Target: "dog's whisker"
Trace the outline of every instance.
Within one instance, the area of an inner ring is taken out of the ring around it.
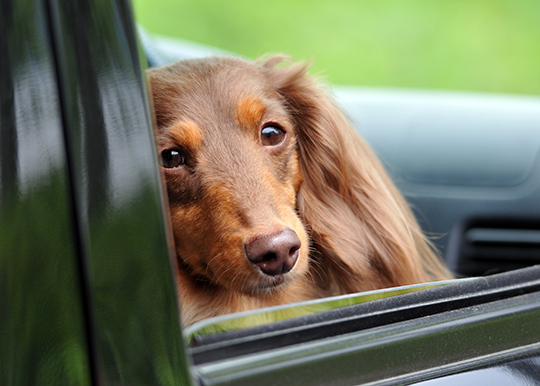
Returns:
[[[222,252],[215,255],[213,256],[206,265],[205,270],[207,274],[210,272],[208,271],[214,260],[216,260],[221,257],[226,253]]]
[[[225,276],[229,271],[233,269],[234,268],[230,266],[225,269],[226,270],[221,271],[221,272],[216,278],[216,282],[221,282],[223,276]]]

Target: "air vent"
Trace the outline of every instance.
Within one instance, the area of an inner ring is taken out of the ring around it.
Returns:
[[[486,246],[495,246],[500,247],[504,246],[521,247],[531,247],[535,248],[540,247],[540,230],[508,229],[473,228],[467,231],[465,235],[466,240],[473,245]]]
[[[468,276],[489,274],[507,271],[533,265],[540,264],[540,229],[507,228],[475,227],[470,227],[463,235],[459,268],[460,273]]]

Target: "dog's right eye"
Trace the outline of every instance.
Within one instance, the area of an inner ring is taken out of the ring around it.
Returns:
[[[184,165],[186,161],[184,154],[177,150],[173,149],[166,149],[161,154],[161,165],[166,168],[175,168]]]

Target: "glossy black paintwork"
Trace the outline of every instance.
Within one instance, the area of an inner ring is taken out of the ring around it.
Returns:
[[[190,384],[190,377],[182,341],[164,210],[162,189],[157,166],[139,52],[129,3],[125,1],[79,1],[1,0],[0,125],[0,385],[42,384],[66,385],[105,384]]]
[[[187,361],[184,357],[171,264],[160,183],[145,92],[129,3],[122,1],[88,1],[52,1],[52,17],[66,135],[82,254],[87,263],[94,319],[93,329],[97,343],[99,380],[105,383],[144,384],[163,383],[183,384],[188,378]]]
[[[0,384],[5,385],[87,385],[91,383],[89,357],[75,228],[73,219],[68,172],[53,54],[48,32],[46,13],[42,2],[27,0],[1,1],[0,16],[0,255]]]

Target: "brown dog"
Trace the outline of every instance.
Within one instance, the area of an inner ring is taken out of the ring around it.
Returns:
[[[430,248],[405,201],[398,192],[367,145],[355,132],[324,90],[306,75],[306,65],[276,66],[282,58],[272,58],[261,64],[230,57],[181,61],[169,67],[149,70],[149,76],[157,123],[156,141],[166,182],[179,269],[178,280],[183,321],[187,325],[211,316],[328,296],[449,278],[449,274]]]

